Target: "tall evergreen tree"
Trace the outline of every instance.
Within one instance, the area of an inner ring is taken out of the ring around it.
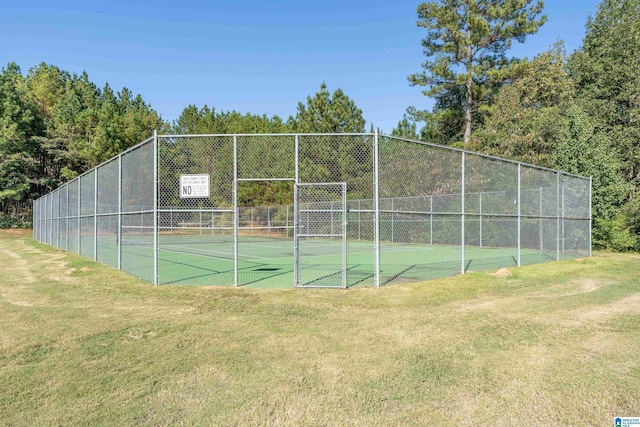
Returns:
[[[414,140],[419,140],[420,138],[417,130],[417,126],[415,122],[405,115],[402,120],[399,121],[396,127],[392,130],[391,135],[397,137]]]
[[[313,97],[308,96],[306,104],[299,102],[294,126],[297,132],[335,133],[364,132],[366,122],[362,115],[362,110],[357,107],[354,101],[350,98],[339,88],[331,94],[327,88],[326,83],[322,82],[320,89]]]
[[[52,116],[54,108],[63,96],[67,82],[70,78],[69,73],[59,69],[58,67],[43,62],[37,66],[30,69],[27,78],[29,88],[29,92],[34,101],[38,104],[44,117],[48,119]]]
[[[425,28],[428,32],[422,43],[427,60],[422,64],[424,71],[409,76],[410,84],[427,87],[423,94],[429,96],[440,97],[447,93],[464,93],[462,108],[464,112],[463,138],[465,145],[469,140],[473,126],[473,115],[495,92],[495,83],[502,78],[501,72],[513,62],[507,58],[506,53],[511,46],[513,40],[524,42],[527,35],[535,33],[546,20],[546,16],[540,16],[543,6],[542,0],[471,0],[435,0],[418,5],[418,27]]]

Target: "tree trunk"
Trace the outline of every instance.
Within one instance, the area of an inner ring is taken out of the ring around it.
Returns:
[[[465,122],[464,141],[464,146],[466,147],[470,139],[472,124],[472,113],[473,95],[472,91],[473,79],[473,68],[471,38],[471,30],[469,27],[466,34],[467,44],[467,65],[466,88]]]
[[[465,119],[464,144],[465,148],[469,141],[471,133],[472,121],[472,105],[473,101],[472,92],[472,75],[468,73],[466,84],[466,96]]]

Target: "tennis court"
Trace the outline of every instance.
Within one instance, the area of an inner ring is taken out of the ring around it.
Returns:
[[[472,271],[509,267],[591,255],[591,179],[476,153],[373,133],[363,134],[157,135],[133,147],[34,202],[34,238],[114,267],[160,285],[240,286],[262,288],[285,287],[333,287],[376,286],[444,277]]]
[[[159,235],[159,284],[226,286],[234,283],[234,263],[233,236],[188,235]],[[250,288],[289,288],[294,286],[294,240],[285,238],[262,236],[242,236],[238,237],[238,284]],[[381,246],[381,276],[386,284],[426,280],[451,276],[461,272],[462,254],[460,246],[386,243]],[[360,286],[374,286],[374,255],[369,241],[348,243],[346,270],[347,287]],[[495,269],[518,265],[517,252],[511,248],[481,248],[470,246],[464,248],[464,272]],[[145,278],[153,265],[154,253],[152,236],[137,236],[133,241],[130,236],[124,238],[121,256],[128,272]],[[305,267],[307,280],[310,286],[336,282],[336,276],[340,274],[340,254],[322,253],[310,256]],[[117,266],[118,246],[114,237],[98,237],[96,249],[98,259],[105,264]],[[536,250],[521,250],[520,265],[548,262],[556,259],[556,253]],[[338,249],[333,241],[320,241],[315,244],[334,246]],[[93,245],[92,238],[83,239],[84,245]],[[562,254],[561,259],[573,258],[573,255]]]

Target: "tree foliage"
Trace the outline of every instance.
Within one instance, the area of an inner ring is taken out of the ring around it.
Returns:
[[[495,103],[488,111],[485,125],[474,133],[469,148],[499,156],[503,156],[547,167],[553,167],[553,155],[559,142],[560,136],[567,124],[567,107],[573,103],[574,97],[573,83],[565,67],[565,54],[563,44],[558,42],[553,48],[536,56],[532,61],[525,61],[519,64],[513,82],[502,87],[495,99]]]
[[[353,101],[340,88],[331,93],[323,82],[318,93],[307,96],[306,103],[300,102],[295,116],[290,116],[285,123],[278,115],[271,117],[234,112],[218,111],[206,105],[200,108],[194,105],[187,106],[172,127],[172,134],[254,134],[267,133],[271,134],[296,132],[301,133],[364,133],[365,121],[360,110]],[[361,155],[348,156],[359,147],[356,140],[340,139],[324,140],[315,143],[301,144],[301,162],[307,162],[307,168],[315,171],[314,179],[321,181],[342,181],[359,174],[363,169],[370,165],[371,159]],[[259,165],[267,162],[272,170],[290,170],[292,158],[286,154],[293,147],[275,143],[273,138],[249,138],[241,140],[243,158],[254,158],[243,163]],[[238,188],[238,197],[241,205],[276,204],[292,203],[293,187],[287,182],[256,181],[243,183]],[[256,144],[255,150],[246,144]],[[198,158],[203,157],[194,155],[189,158]],[[288,175],[283,171],[282,176]]]
[[[362,110],[358,108],[353,100],[351,99],[339,88],[331,94],[327,88],[324,82],[320,85],[320,90],[312,97],[308,95],[306,104],[299,102],[295,119],[289,120],[296,132],[307,133],[351,133],[364,132],[366,122],[362,114]]]
[[[200,108],[194,105],[188,105],[174,123],[170,132],[176,134],[235,134],[286,133],[291,131],[291,125],[285,122],[278,116],[255,115],[250,113],[242,114],[235,111],[228,112],[224,111],[218,112],[206,105]],[[294,193],[289,182],[280,182],[254,181],[242,183],[238,188],[238,198],[241,206],[247,206],[263,204],[283,204],[290,203]],[[221,153],[213,153],[212,159],[202,153],[189,155],[188,150],[194,149],[193,143],[181,146],[176,146],[176,150],[187,154],[185,157],[191,159],[199,159],[217,167],[218,173],[211,176],[220,176],[220,171],[225,169],[225,165],[218,166],[217,162],[233,159]],[[281,167],[281,163],[287,161],[285,157],[277,158],[278,146],[268,153],[263,153],[259,149],[249,155],[271,155],[276,157],[271,164],[275,168]],[[232,177],[224,177],[220,182],[220,186],[226,185]],[[203,165],[202,170],[207,170],[208,165]],[[168,157],[178,158],[181,156],[169,155]]]
[[[391,135],[396,137],[414,140],[420,140],[420,136],[417,130],[417,126],[415,122],[405,115],[402,120],[399,121],[396,127],[392,130]]]
[[[474,132],[470,147],[475,150],[593,177],[593,197],[592,202],[594,222],[593,241],[595,246],[619,249],[632,247],[636,245],[631,226],[625,226],[624,214],[627,197],[633,187],[624,177],[624,163],[611,138],[597,122],[596,118],[584,110],[584,102],[576,88],[576,83],[567,69],[567,63],[563,45],[559,42],[548,51],[537,55],[533,60],[520,63],[514,81],[501,89],[489,113],[484,127]]]
[[[138,95],[125,88],[115,94],[108,84],[101,90],[90,81],[86,72],[79,75],[71,74],[51,64],[42,63],[30,69],[25,77],[16,63],[9,63],[0,73],[0,226],[29,225],[31,200],[55,188],[61,183],[98,164],[146,138],[155,128],[163,128],[164,124],[158,114]]]
[[[29,93],[27,83],[16,63],[9,63],[0,74],[0,226],[10,225],[12,221],[23,222],[28,220],[25,214],[28,208],[30,195],[38,186],[39,177],[36,157],[38,153],[38,148],[34,138],[43,131],[43,119],[36,104]]]
[[[570,58],[568,66],[576,87],[577,101],[590,118],[596,131],[606,136],[611,143],[611,150],[622,165],[621,173],[630,185],[625,206],[621,206],[615,219],[607,219],[609,246],[617,249],[632,248],[640,251],[640,212],[638,200],[640,193],[640,8],[640,0],[604,0],[599,5],[597,14],[588,20],[582,48],[576,51]]]
[[[624,221],[620,214],[621,210],[625,203],[631,185],[624,178],[622,171],[622,164],[611,147],[611,143],[607,136],[595,128],[588,114],[583,111],[578,105],[574,104],[570,106],[567,112],[567,121],[559,136],[559,144],[554,155],[554,166],[564,171],[592,177],[592,212],[594,219],[593,243],[597,247],[607,247],[619,250],[626,250],[634,247],[636,243],[628,227],[620,226]]]
[[[436,0],[418,5],[418,26],[427,29],[427,35],[422,41],[425,55],[428,59],[422,64],[424,71],[408,76],[411,84],[426,87],[425,95],[434,97],[459,96],[464,93],[463,103],[456,103],[464,109],[463,136],[465,145],[469,140],[473,126],[473,113],[486,103],[495,92],[496,85],[503,77],[503,71],[513,62],[505,55],[514,40],[524,42],[527,35],[535,33],[546,20],[546,16],[540,16],[544,4],[541,0]]]
[[[587,22],[583,47],[574,53],[569,62],[569,67],[576,86],[579,98],[583,107],[595,121],[595,126],[609,136],[616,150],[624,154],[625,170],[628,178],[640,184],[640,0],[605,0],[599,5],[597,14]]]
[[[172,127],[171,132],[175,134],[226,134],[243,133],[247,134],[252,133],[284,133],[290,131],[290,125],[286,123],[278,116],[268,117],[265,115],[255,115],[250,113],[242,114],[235,111],[226,112],[222,111],[218,113],[215,109],[205,105],[200,108],[194,105],[188,105],[183,111]]]

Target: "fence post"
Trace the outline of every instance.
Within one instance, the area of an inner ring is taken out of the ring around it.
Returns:
[[[465,180],[466,158],[466,154],[463,150],[461,160],[461,211],[461,274],[464,274],[466,269],[465,268]]]
[[[57,243],[58,241],[57,247],[61,249],[63,249],[61,246],[61,239],[60,237],[62,233],[61,228],[62,216],[61,218],[62,206],[61,188],[63,187],[59,187],[57,191],[58,193],[58,224],[57,228],[58,234]]]
[[[63,249],[61,246],[61,241],[60,237],[61,233],[61,223],[62,219],[61,215],[62,209],[62,198],[60,194],[62,188],[58,188],[57,193],[58,191],[58,223],[57,230],[58,234],[57,241],[58,242],[57,247],[61,249]]]
[[[376,128],[374,132],[374,270],[374,287],[380,287],[380,217],[379,194],[379,140],[378,129]]]
[[[559,172],[556,172],[556,260],[560,260],[560,176]]]
[[[591,257],[591,228],[593,225],[593,221],[591,209],[591,205],[592,201],[591,199],[592,195],[591,194],[591,190],[593,183],[593,177],[590,176],[589,179],[589,257]]]
[[[48,245],[52,244],[53,238],[53,220],[51,219],[53,216],[53,196],[50,192],[47,196],[47,226],[48,224],[47,231],[47,243]]]
[[[117,266],[119,270],[122,270],[122,260],[121,262],[122,254],[122,156],[121,153],[118,157],[118,205],[117,228],[118,226],[117,235]]]
[[[97,253],[98,247],[97,243],[98,235],[98,211],[97,213],[98,207],[98,174],[99,168],[95,168],[94,171],[94,238],[93,245],[94,261],[97,261]]]
[[[48,195],[47,208],[48,223],[47,244],[49,245],[53,245],[53,194],[51,191]]]
[[[50,245],[58,247],[57,246],[56,236],[57,234],[56,232],[54,236],[54,229],[58,227],[52,227],[55,222],[56,226],[57,226],[57,215],[54,208],[55,206],[55,199],[57,196],[57,191],[54,190],[51,194],[51,212],[52,222],[51,241]]]
[[[53,210],[52,205],[52,196],[50,193],[47,197],[46,209],[47,211],[46,213],[48,229],[47,227],[47,239],[46,243],[50,245],[52,244],[52,214]]]
[[[518,172],[517,183],[517,267],[521,266],[521,168],[522,164],[518,163],[517,174]]]
[[[78,176],[78,187],[77,220],[77,249],[78,247],[77,253],[81,255],[81,238],[82,220],[81,215],[82,211],[81,186],[82,180]]]
[[[238,172],[237,149],[237,135],[233,135],[233,217],[233,241],[234,249],[233,247],[234,255],[234,286],[239,286],[239,280],[238,267],[239,263],[238,240],[238,225],[239,220],[238,203]]]
[[[294,186],[294,237],[294,287],[299,287],[299,238],[298,223],[300,219],[299,216],[298,187],[297,182]],[[297,134],[296,136],[296,143],[297,141]]]
[[[300,219],[299,216],[298,193],[299,165],[299,138],[296,134],[294,138],[295,148],[294,147],[295,155],[295,175],[293,199],[293,228],[294,250],[294,287],[298,287],[299,283],[299,246],[298,227]]]
[[[70,221],[69,196],[69,183],[65,183],[66,193],[66,229],[65,234],[66,238],[65,245],[65,250],[69,252],[70,238],[70,224],[69,226]]]
[[[54,227],[52,227],[53,231],[52,232],[52,241],[51,245],[59,248],[59,199],[60,201],[59,193],[59,189],[57,189],[52,192],[52,215]]]
[[[47,227],[46,240],[45,244],[46,243],[50,245],[51,243],[52,230],[51,217],[52,209],[51,204],[51,200],[52,198],[50,192],[46,197],[46,203],[45,201],[46,207],[45,206],[46,212],[45,217],[46,219]]]
[[[153,271],[154,285],[159,285],[158,281],[159,277],[158,272],[158,138],[157,129],[154,129],[153,138],[153,186],[154,184],[153,193],[153,236],[154,256]],[[144,214],[141,215],[143,218]]]
[[[342,187],[342,203],[341,216],[342,224],[341,228],[342,236],[342,286],[345,290],[348,286],[347,279],[347,246],[348,242],[347,237],[347,184],[343,182]],[[331,212],[332,217],[335,212]]]

